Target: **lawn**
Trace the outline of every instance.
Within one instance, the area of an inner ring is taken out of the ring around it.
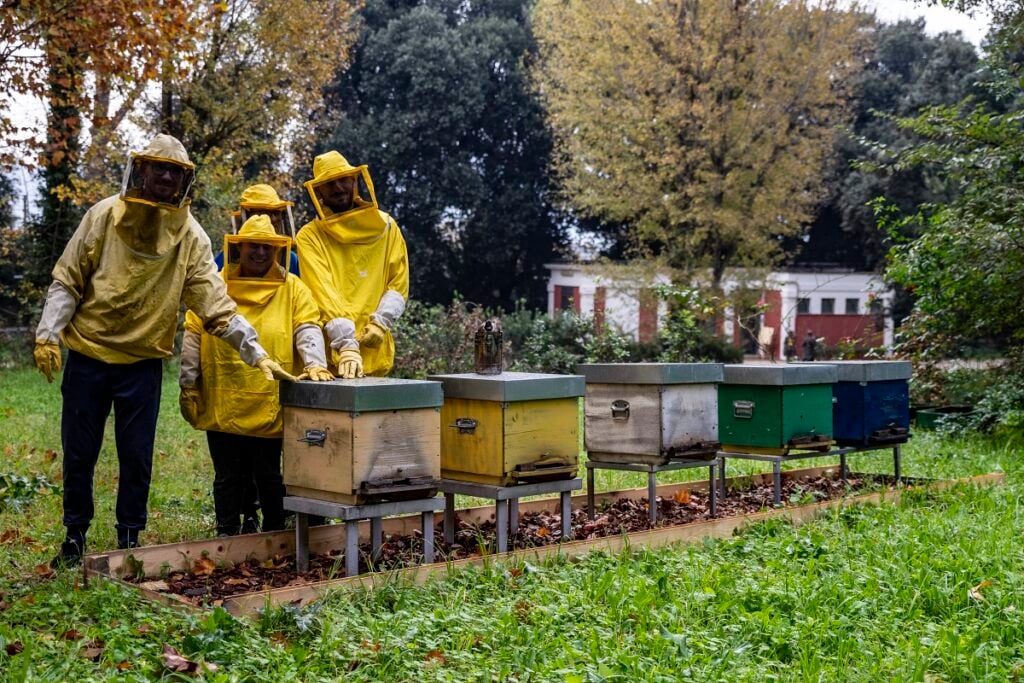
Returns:
[[[152,605],[119,588],[94,580],[84,589],[76,572],[45,578],[35,568],[49,559],[62,536],[59,498],[47,484],[59,484],[59,389],[26,369],[0,371],[0,473],[10,485],[0,520],[0,679],[15,680],[186,679],[164,666],[166,645],[193,660],[217,665],[198,674],[208,680],[568,681],[783,680],[1008,680],[1024,674],[1024,594],[1019,449],[986,440],[953,440],[920,433],[905,450],[904,469],[908,475],[951,478],[997,470],[1008,473],[1005,486],[912,494],[893,505],[836,510],[797,530],[780,521],[759,525],[732,539],[613,556],[602,553],[542,564],[492,564],[420,586],[395,583],[371,593],[342,591],[306,610],[271,610],[256,621],[237,621],[221,611],[192,615]],[[211,469],[203,435],[190,429],[178,415],[174,368],[167,369],[146,544],[205,537],[212,533]],[[91,549],[112,548],[116,459],[110,438],[97,471],[97,516],[90,538]],[[604,490],[642,485],[638,474],[601,473],[596,484]],[[889,457],[879,453],[850,460],[857,469],[890,471]],[[664,475],[663,482],[700,476],[693,470]]]

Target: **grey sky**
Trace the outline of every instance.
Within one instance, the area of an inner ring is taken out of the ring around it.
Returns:
[[[990,23],[988,15],[977,11],[973,17],[944,7],[929,6],[927,2],[915,2],[911,0],[860,0],[861,5],[874,10],[880,20],[889,23],[904,19],[909,19],[921,16],[925,17],[928,33],[952,32],[960,31],[966,39],[979,46],[987,31]]]

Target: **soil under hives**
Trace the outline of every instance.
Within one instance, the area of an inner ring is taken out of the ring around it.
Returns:
[[[219,567],[211,560],[202,559],[195,562],[191,571],[170,571],[163,580],[142,580],[142,585],[153,590],[177,595],[196,605],[214,605],[236,595],[345,577],[343,550],[339,549],[325,554],[311,555],[309,572],[296,572],[294,555],[279,555],[263,561],[252,559],[231,566]],[[585,509],[577,508],[572,511],[573,540],[587,540],[650,529],[646,498],[637,500],[621,499],[599,508],[595,520],[590,520]],[[783,508],[834,499],[856,492],[860,493],[894,483],[891,477],[851,477],[845,483],[836,478],[819,477],[797,481],[783,481],[782,494]],[[474,525],[458,518],[454,544],[446,544],[439,524],[435,533],[436,560],[441,561],[476,557],[493,551],[496,522],[492,519]],[[360,544],[360,572],[390,570],[421,563],[422,541],[419,531],[412,535],[386,534],[379,561],[368,565],[371,548],[369,542]],[[509,540],[511,549],[523,549],[558,543],[561,539],[561,516],[556,511],[521,512],[518,530]],[[709,519],[707,492],[683,491],[667,498],[658,497],[658,527],[677,526]],[[766,483],[742,490],[731,490],[725,499],[718,498],[718,518],[753,513],[773,507],[773,485]]]

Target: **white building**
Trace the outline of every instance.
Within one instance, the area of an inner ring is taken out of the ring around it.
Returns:
[[[793,271],[773,271],[757,279],[742,271],[725,279],[722,286],[727,297],[740,289],[756,290],[765,311],[749,318],[740,326],[734,311],[728,309],[720,333],[752,353],[760,346],[765,356],[782,357],[785,337],[792,334],[797,346],[809,330],[829,347],[844,339],[856,340],[863,346],[884,346],[890,350],[893,340],[893,323],[891,315],[892,292],[876,273],[835,270],[809,272]],[[546,265],[550,273],[548,283],[548,313],[571,309],[581,314],[593,316],[599,325],[610,325],[638,341],[647,341],[654,337],[667,312],[667,304],[658,301],[653,288],[671,283],[671,277],[665,272],[649,271],[633,266],[610,264],[552,263]]]

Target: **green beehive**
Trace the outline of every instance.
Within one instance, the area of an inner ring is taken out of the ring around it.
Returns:
[[[719,437],[724,451],[776,454],[785,454],[792,450],[828,450],[833,442],[833,385],[837,380],[836,366],[825,364],[807,365],[725,365],[724,380],[719,386],[718,406],[719,422]]]

